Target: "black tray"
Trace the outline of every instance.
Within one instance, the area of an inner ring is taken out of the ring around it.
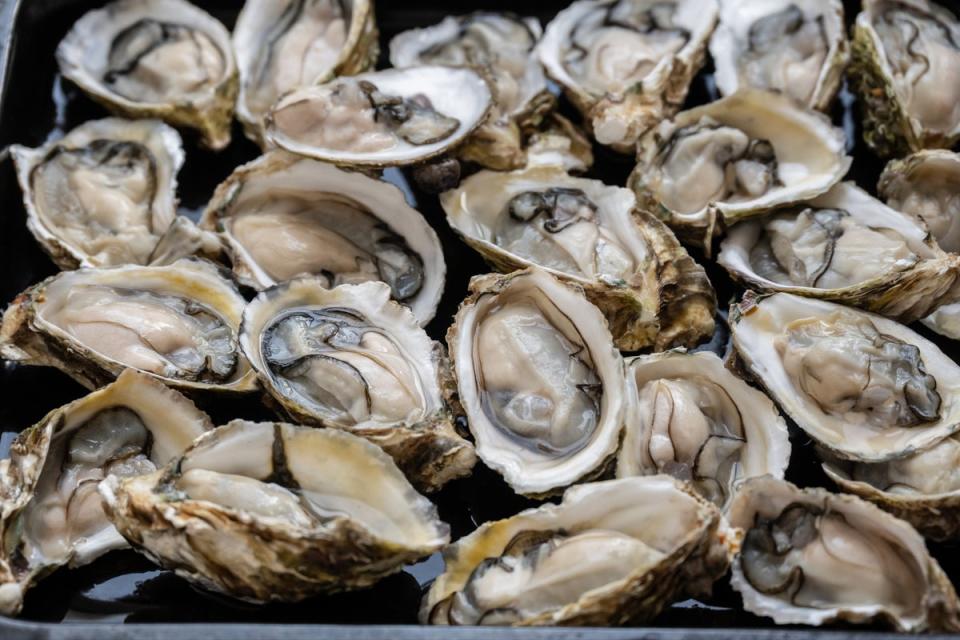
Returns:
[[[209,640],[277,638],[426,638],[438,640],[449,638],[582,638],[591,640],[711,638],[732,637],[766,639],[880,637],[891,635],[867,628],[833,627],[831,631],[775,628],[769,620],[741,612],[739,596],[721,579],[710,601],[686,601],[669,608],[647,629],[533,630],[427,628],[414,626],[421,590],[443,567],[438,555],[363,591],[312,600],[295,605],[248,606],[195,588],[170,572],[160,570],[134,551],[113,552],[82,569],[57,571],[28,592],[23,612],[18,619],[0,618],[0,638],[80,638],[149,640],[186,632]],[[15,142],[35,147],[87,120],[107,114],[59,76],[54,58],[54,48],[77,18],[104,0],[0,0],[0,148]],[[5,456],[12,437],[52,409],[87,393],[56,369],[3,365],[0,369],[0,456]],[[57,270],[25,229],[25,213],[10,161],[0,161],[0,304],[6,305],[20,291]],[[518,497],[493,473],[479,464],[472,478],[453,482],[434,498],[455,539],[468,533],[480,522],[507,516],[535,503]],[[386,45],[392,35],[412,27],[433,24],[447,15],[478,10],[514,10],[535,15],[545,24],[567,1],[540,2],[521,8],[515,1],[448,0],[444,2],[383,0],[376,5],[382,48],[380,67],[386,66]],[[191,133],[184,134],[188,160],[179,175],[180,212],[196,219],[216,185],[235,167],[260,153],[234,126],[234,142],[220,154],[202,151]],[[447,289],[428,333],[441,341],[471,276],[488,270],[481,259],[452,235],[436,198],[411,189],[408,193],[440,236],[448,263]],[[846,130],[856,159],[852,177],[872,192],[882,164],[861,146],[853,98],[844,92],[833,116]],[[802,484],[829,486],[811,452],[808,440],[793,428],[794,453],[787,478]],[[235,417],[272,418],[256,397],[227,405],[208,400],[200,402],[218,424]],[[596,147],[597,162],[590,175],[622,186],[632,166],[630,159]],[[243,0],[194,0],[231,28]],[[723,308],[739,294],[724,273],[696,256],[708,269]],[[688,102],[691,106],[714,99],[709,67],[695,79]],[[947,572],[960,580],[960,555],[953,546],[931,547]],[[722,351],[728,337],[721,316],[717,336],[705,348]],[[387,176],[393,182],[405,183],[402,172],[392,169]],[[955,346],[936,340],[952,357],[960,356]],[[848,21],[857,11],[856,1],[847,1]],[[563,100],[563,112],[576,118],[575,111]]]

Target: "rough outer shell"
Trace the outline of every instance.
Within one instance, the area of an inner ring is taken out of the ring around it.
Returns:
[[[220,22],[202,10],[184,0],[116,0],[105,7],[86,13],[59,44],[56,54],[61,73],[112,112],[131,118],[160,118],[173,125],[197,129],[202,136],[204,144],[217,151],[229,145],[234,105],[238,90],[238,80],[230,34]],[[173,19],[201,30],[214,41],[224,59],[224,75],[198,99],[163,103],[152,103],[135,101],[120,95],[104,86],[103,77],[115,35],[144,18],[163,21]]]
[[[421,603],[420,618],[421,623],[445,624],[430,619],[435,605],[464,587],[476,567],[486,560],[499,557],[517,533],[557,530],[575,533],[593,529],[611,530],[635,536],[664,553],[665,557],[650,572],[636,571],[627,578],[582,594],[577,601],[517,622],[518,627],[553,625],[602,626],[644,622],[653,618],[667,605],[684,594],[699,596],[709,594],[713,582],[725,573],[737,544],[736,535],[728,529],[716,507],[701,498],[686,484],[664,475],[596,482],[573,487],[565,491],[562,502],[524,511],[507,519],[485,523],[444,550],[445,570],[434,582]]]
[[[438,519],[435,505],[415,491],[386,454],[362,439],[334,430],[320,430],[280,423],[256,423],[237,419],[197,440],[188,451],[157,472],[125,480],[110,477],[99,487],[107,514],[127,540],[142,553],[191,582],[250,602],[295,601],[319,594],[363,588],[440,549],[449,539],[449,527]],[[192,469],[237,475],[298,492],[306,500],[311,493],[330,492],[342,502],[331,505],[337,513],[310,526],[190,496],[177,488],[177,479]],[[404,535],[375,530],[353,506],[360,502],[386,516]]]
[[[52,459],[55,445],[101,411],[120,407],[132,410],[138,414],[152,436],[150,460],[159,467],[184,451],[196,437],[213,427],[209,418],[184,396],[149,377],[129,369],[119,376],[116,382],[51,412],[38,423],[22,432],[10,445],[10,458],[0,462],[0,532],[5,543],[0,552],[0,613],[15,615],[21,607],[24,594],[34,583],[61,566],[79,567],[112,550],[128,546],[103,514],[98,515],[103,527],[93,536],[64,540],[66,547],[60,555],[44,555],[29,536],[24,523],[31,508],[42,477],[59,471],[61,461]]]

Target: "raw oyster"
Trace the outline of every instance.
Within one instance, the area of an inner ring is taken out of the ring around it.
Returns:
[[[246,0],[233,32],[233,42],[240,79],[240,86],[236,109],[237,117],[243,124],[246,135],[259,144],[263,143],[263,117],[280,96],[293,89],[327,81],[334,76],[355,74],[374,67],[379,51],[378,37],[372,0]]]
[[[864,139],[881,156],[900,155],[926,148],[953,146],[960,138],[960,83],[955,81],[960,73],[960,22],[950,10],[927,0],[863,0],[863,9],[856,19],[853,31],[853,61],[850,76],[864,106]]]
[[[111,111],[132,118],[156,117],[175,125],[198,130],[207,146],[220,150],[228,144],[238,82],[230,35],[220,22],[185,0],[116,0],[102,8],[88,12],[73,27],[57,48],[56,56],[62,74]]]
[[[442,345],[429,339],[409,310],[390,299],[390,288],[378,281],[327,289],[325,280],[302,277],[274,287],[260,294],[245,310],[240,341],[242,350],[255,369],[267,393],[284,412],[300,423],[343,429],[372,441],[388,452],[416,486],[433,491],[451,479],[467,475],[476,461],[473,446],[456,434],[443,396],[449,377]]]
[[[89,269],[60,273],[22,292],[5,311],[0,332],[0,356],[25,364],[57,367],[90,389],[106,384],[128,367],[143,371],[181,389],[244,392],[256,389],[256,376],[238,350],[237,337],[245,302],[232,282],[224,277],[216,266],[204,260],[185,259],[168,266],[131,266]]]
[[[446,569],[434,582],[421,605],[420,620],[424,623],[448,625],[570,625],[593,626],[639,623],[652,619],[667,605],[685,593],[693,595],[709,594],[713,583],[729,566],[729,547],[734,543],[717,509],[683,483],[664,475],[604,481],[569,488],[559,505],[548,504],[499,521],[486,523],[444,550]]]
[[[665,473],[689,482],[700,495],[722,508],[728,506],[739,482],[746,478],[768,475],[782,478],[789,462],[791,448],[786,424],[769,398],[727,370],[719,357],[709,352],[688,354],[681,351],[664,353],[627,359],[627,406],[625,435],[617,460],[617,478]]]
[[[540,123],[525,136],[525,153],[528,167],[537,165],[560,166],[570,173],[584,173],[592,166],[594,161],[592,142],[582,129],[557,112],[550,112],[544,116]]]
[[[745,610],[771,618],[778,624],[820,625],[832,622],[868,623],[877,621],[901,631],[957,631],[958,600],[952,584],[927,550],[921,537],[910,525],[853,496],[827,492],[822,489],[802,489],[782,480],[767,477],[750,479],[743,484],[728,514],[729,523],[745,532],[740,552],[732,564],[732,585],[742,596]]]
[[[421,66],[404,69],[392,69],[336,79],[326,84],[297,89],[283,96],[265,117],[266,137],[269,142],[297,154],[342,165],[380,167],[420,163],[445,153],[460,143],[485,121],[492,101],[490,87],[478,73],[470,69],[436,66]]]
[[[562,86],[566,94],[587,120],[597,141],[629,153],[640,135],[665,117],[670,117],[680,108],[687,94],[691,80],[703,64],[708,40],[716,24],[718,11],[716,0],[579,0],[560,12],[548,26],[536,50],[549,75]]]
[[[619,349],[635,350],[652,345],[659,349],[678,344],[691,346],[713,333],[716,304],[714,291],[703,270],[687,253],[667,227],[653,217],[635,210],[636,199],[629,189],[605,185],[601,181],[572,177],[559,166],[535,166],[510,173],[482,171],[467,178],[457,189],[444,193],[440,199],[452,229],[502,273],[530,266],[540,266],[558,278],[581,286],[588,298],[604,312]]]
[[[624,419],[624,367],[601,312],[586,300],[579,287],[562,283],[541,269],[533,268],[505,275],[476,276],[470,282],[470,295],[461,306],[446,336],[457,382],[457,401],[465,414],[481,460],[500,474],[517,493],[532,496],[555,494],[574,483],[597,478],[610,468],[619,443]]]
[[[849,56],[842,1],[838,0],[767,0],[763,2],[748,0],[720,0],[720,21],[710,41],[710,50],[716,69],[715,77],[718,90],[724,96],[734,94],[740,87],[751,87],[784,93],[803,106],[823,111],[827,109],[838,91]]]
[[[729,225],[746,218],[763,214],[774,208],[808,200],[820,195],[842,179],[851,164],[851,158],[845,155],[845,135],[820,113],[799,108],[786,96],[754,89],[742,89],[732,96],[679,114],[671,121],[664,121],[643,136],[638,144],[638,163],[627,183],[636,192],[640,208],[662,219],[684,240],[709,249],[719,215],[723,223]]]
[[[446,267],[442,250],[435,232],[418,212],[407,204],[401,191],[393,185],[360,173],[341,170],[332,165],[274,150],[239,168],[218,187],[201,220],[201,227],[220,232],[239,282],[260,290],[301,275],[314,275],[325,280],[326,287],[375,280],[387,282],[394,299],[408,306],[423,326],[433,318],[443,291]]]
[[[0,462],[0,563],[0,612],[7,615],[19,612],[26,589],[59,566],[75,566],[85,565],[106,552],[127,546],[103,512],[96,486],[106,475],[130,476],[153,471],[184,451],[194,439],[212,427],[209,418],[182,395],[146,375],[127,369],[110,385],[49,413],[41,422],[21,433],[12,443],[10,458]]]
[[[890,207],[913,216],[925,223],[939,246],[946,251],[960,254],[960,154],[943,150],[924,150],[902,159],[891,161],[885,168],[878,181],[878,194]]]
[[[132,545],[159,564],[204,587],[252,602],[301,600],[312,595],[366,587],[441,548],[449,539],[449,527],[438,519],[435,507],[411,486],[386,454],[370,443],[346,433],[277,423],[255,423],[236,419],[199,439],[187,452],[154,473],[124,480],[111,475],[99,488],[107,515]]]
[[[909,216],[887,207],[850,182],[843,182],[817,198],[766,217],[747,221],[732,228],[722,243],[717,261],[737,280],[756,291],[782,291],[855,305],[909,323],[923,317],[942,304],[956,301],[960,295],[960,256],[945,253],[931,239],[926,227]]]
[[[749,294],[731,313],[732,344],[749,373],[763,386],[797,425],[834,455],[853,460],[876,462],[902,458],[930,447],[960,430],[960,368],[932,343],[894,320],[824,301],[779,293],[756,299]]]

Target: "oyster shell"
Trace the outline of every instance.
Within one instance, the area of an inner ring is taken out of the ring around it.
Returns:
[[[422,216],[405,201],[403,193],[393,185],[359,173],[342,170],[332,165],[274,150],[237,169],[218,188],[202,216],[201,227],[219,232],[230,256],[234,272],[240,282],[259,290],[307,273],[326,280],[326,287],[379,279],[389,284],[393,298],[410,307],[422,326],[433,318],[443,291],[446,267],[438,237]]]
[[[390,300],[390,290],[384,283],[372,282],[326,289],[326,281],[301,277],[262,292],[245,310],[240,344],[270,397],[285,413],[301,423],[343,429],[372,441],[388,452],[416,486],[433,491],[451,479],[469,474],[476,461],[472,446],[456,434],[443,395],[447,383],[446,358],[441,345],[429,339],[408,309]]]
[[[664,121],[644,135],[638,143],[638,163],[627,183],[636,193],[640,208],[658,217],[672,227],[681,239],[709,249],[718,219],[727,226],[750,217],[764,214],[774,208],[809,200],[825,192],[843,178],[851,163],[851,158],[845,155],[845,134],[820,113],[798,107],[786,96],[754,89],[742,89],[733,95],[679,114],[672,121]]]
[[[693,77],[704,63],[707,42],[716,24],[718,11],[716,0],[579,0],[560,12],[548,25],[537,52],[548,74],[563,87],[564,91],[588,122],[597,141],[623,152],[632,152],[634,143],[643,132],[664,118],[672,116],[682,106]]]
[[[185,259],[168,266],[130,266],[62,272],[26,290],[6,309],[0,329],[0,356],[24,364],[57,367],[91,390],[110,381],[128,367],[143,371],[177,388],[198,391],[246,392],[256,389],[255,374],[240,353],[236,340],[245,302],[235,287],[213,264],[202,260]]]
[[[700,595],[709,593],[713,582],[725,572],[729,564],[728,548],[733,542],[716,507],[698,496],[687,485],[665,475],[598,482],[569,488],[559,505],[547,504],[503,520],[488,522],[444,550],[446,569],[434,582],[421,605],[420,620],[424,623],[450,625],[570,625],[593,626],[639,623],[652,619],[667,605],[685,593]]]
[[[789,462],[791,448],[786,424],[769,398],[727,370],[720,358],[711,352],[689,353],[675,351],[627,359],[627,415],[624,439],[617,460],[617,478],[665,473],[689,482],[700,495],[722,508],[728,506],[738,484],[742,479],[767,475],[782,478]]]
[[[111,550],[126,547],[126,543],[105,516],[95,486],[107,475],[126,477],[151,472],[184,451],[194,439],[212,427],[209,418],[188,399],[146,375],[126,369],[114,383],[49,413],[36,425],[25,430],[12,442],[10,458],[0,462],[0,533],[4,542],[0,549],[0,612],[9,615],[19,612],[26,589],[59,566],[82,566]]]
[[[624,367],[601,312],[586,300],[579,287],[562,283],[541,269],[531,268],[506,275],[477,276],[471,280],[469,297],[462,304],[446,336],[457,384],[457,400],[466,416],[480,459],[500,474],[517,493],[530,496],[554,495],[572,484],[596,478],[608,470],[619,445],[624,417]]]
[[[918,152],[900,160],[893,160],[884,169],[878,183],[878,194],[890,207],[908,214],[924,222],[939,246],[946,251],[960,254],[960,154],[944,150],[927,150]]]
[[[202,10],[183,0],[116,0],[106,6],[86,13],[59,44],[56,56],[62,74],[112,112],[132,118],[155,117],[174,125],[198,130],[207,146],[220,150],[229,143],[231,123],[238,84],[236,67],[229,33],[221,23]]]
[[[910,525],[853,496],[827,492],[822,489],[802,489],[782,480],[767,477],[750,479],[743,484],[727,516],[731,525],[745,531],[741,549],[732,566],[732,586],[742,594],[745,610],[771,618],[778,624],[820,625],[832,622],[868,623],[879,622],[903,632],[958,630],[958,600],[952,584],[927,550],[921,537]]]
[[[366,587],[441,548],[449,539],[449,527],[438,519],[435,507],[411,486],[386,454],[370,443],[346,433],[275,423],[256,423],[236,419],[198,439],[188,451],[154,473],[127,479],[110,477],[99,487],[108,517],[133,546],[152,559],[186,579],[204,587],[252,602],[301,600],[312,595]]]

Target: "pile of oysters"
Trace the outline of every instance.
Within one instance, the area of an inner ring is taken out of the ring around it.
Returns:
[[[364,587],[438,552],[446,567],[422,597],[420,622],[444,625],[612,625],[645,623],[679,599],[707,597],[716,581],[729,581],[747,611],[780,624],[872,623],[908,631],[960,631],[960,599],[926,544],[960,538],[960,367],[934,343],[960,338],[960,155],[949,150],[960,140],[960,16],[933,0],[862,0],[855,16],[837,0],[577,0],[549,21],[488,11],[456,16],[393,36],[380,71],[380,34],[371,0],[247,0],[232,31],[187,0],[115,0],[77,20],[55,51],[61,75],[109,112],[35,148],[10,147],[23,195],[27,228],[61,271],[17,295],[2,316],[0,355],[10,363],[55,367],[91,391],[18,434],[0,465],[0,612],[18,614],[28,588],[61,566],[79,566],[128,545],[201,588],[249,602],[292,601]],[[430,496],[482,465],[533,506],[504,519],[485,522],[455,542]],[[230,144],[234,117],[262,153],[222,181],[199,218],[178,213],[177,176],[186,159],[181,135],[215,152]],[[422,200],[436,198],[456,236],[491,266],[463,291],[446,286],[446,259],[437,232],[417,209],[407,179]],[[876,186],[847,180],[854,140],[828,117],[842,90],[845,102],[855,95],[866,153],[889,161]],[[241,415],[218,427],[201,408],[209,398],[259,395],[276,419],[258,422]],[[790,483],[791,436],[823,465],[821,487]],[[632,170],[624,184],[606,184],[591,172],[595,153]],[[688,93],[710,55],[714,71],[709,101],[691,108]],[[723,271],[740,287],[729,311],[719,311],[712,275]],[[443,296],[463,301],[453,317],[437,317]]]

